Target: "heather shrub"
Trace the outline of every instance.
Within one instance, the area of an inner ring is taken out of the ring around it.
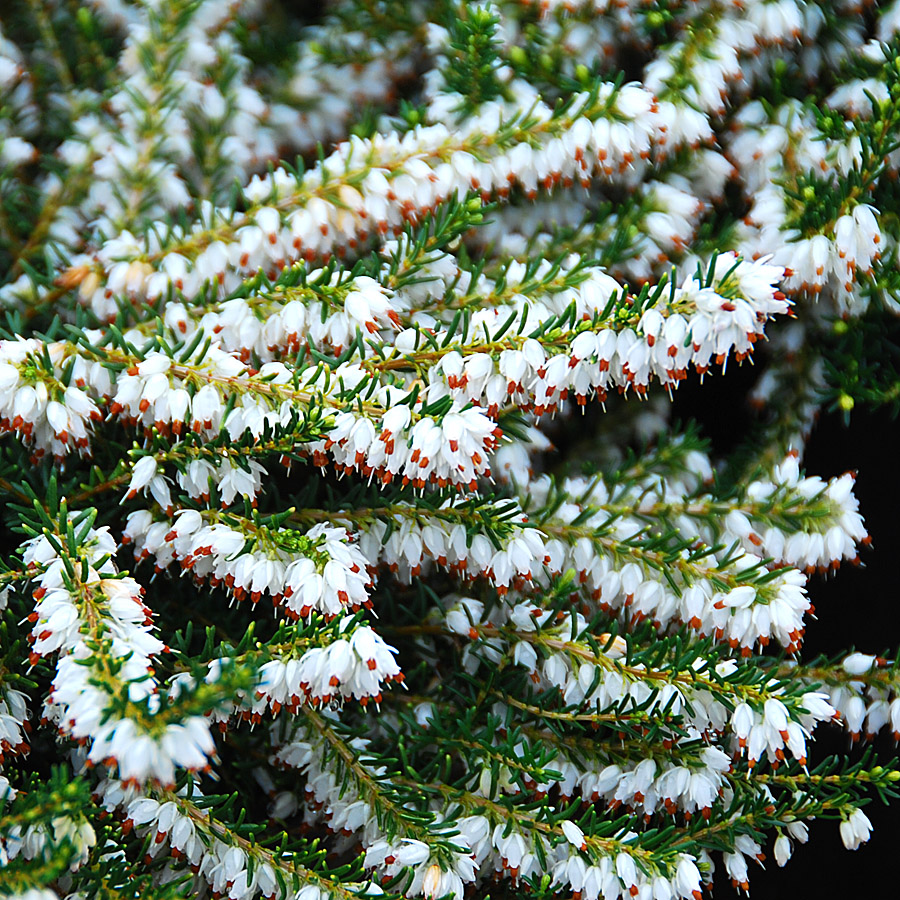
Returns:
[[[853,642],[854,600],[822,611],[847,623],[847,652],[833,659],[803,653],[811,581],[854,561],[869,539],[850,473],[803,471],[805,443],[819,410],[898,407],[900,4],[809,0],[335,1],[315,10],[273,0],[13,1],[0,16],[0,493],[5,533],[0,566],[0,897],[348,900],[352,897],[701,900],[718,868],[742,891],[766,853],[783,867],[813,819],[830,819],[851,851],[870,837],[867,801],[893,799],[900,770],[869,755],[824,756],[814,742],[821,730],[843,726],[854,740],[900,729],[897,663]],[[755,361],[754,420],[731,453],[713,453],[700,425],[676,421],[669,401],[681,385]]]

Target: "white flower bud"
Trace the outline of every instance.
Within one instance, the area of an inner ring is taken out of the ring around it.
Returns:
[[[844,660],[842,664],[845,671],[851,675],[862,675],[868,673],[871,669],[875,661],[875,656],[857,652],[849,655]]]

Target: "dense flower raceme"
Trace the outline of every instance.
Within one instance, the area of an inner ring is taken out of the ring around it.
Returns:
[[[356,66],[338,62],[334,57],[357,58],[361,35],[340,35],[323,28],[320,36],[330,46],[312,54],[300,53],[287,91],[280,100],[267,95],[274,85],[251,84],[249,60],[239,51],[228,3],[207,3],[201,11],[168,2],[128,11],[128,36],[119,64],[119,86],[102,109],[95,108],[76,119],[72,134],[54,151],[58,161],[90,176],[89,195],[75,205],[70,187],[61,179],[51,176],[42,187],[60,206],[49,226],[54,238],[74,251],[80,248],[82,228],[100,236],[123,229],[134,215],[159,218],[188,201],[197,182],[205,179],[217,198],[225,195],[233,178],[243,178],[265,161],[278,159],[277,144],[286,140],[296,147],[309,148],[329,132],[339,137],[355,103],[369,96],[374,102],[412,71],[410,56],[391,54],[408,43],[399,35],[377,48],[369,48],[370,59],[357,74]],[[21,70],[20,54],[11,43],[3,57],[19,63],[5,78],[18,96],[21,117],[28,108],[28,81],[17,82],[15,73]],[[29,143],[11,134],[2,141],[6,164],[28,162],[35,152]],[[347,96],[323,95],[315,84],[344,87]],[[244,6],[246,16],[262,15],[261,3]],[[81,102],[88,109],[100,98],[87,95]],[[166,88],[165,77],[178,83],[177,92]],[[171,17],[181,12],[180,28],[173,28]],[[157,120],[166,122],[165,132],[155,130]],[[321,108],[308,102],[317,93]],[[295,107],[296,98],[303,98],[305,109]],[[205,141],[213,146],[205,152],[199,149]],[[157,55],[162,37],[164,49],[160,59]]]
[[[580,891],[586,876],[584,864],[574,865],[573,849],[586,849],[583,832],[572,821],[563,819],[552,829],[554,840],[547,836],[517,829],[509,833],[486,812],[465,816],[449,829],[436,820],[427,829],[406,823],[407,832],[418,836],[391,841],[379,838],[372,811],[364,800],[345,796],[331,771],[319,769],[323,752],[328,753],[320,739],[295,732],[277,751],[276,762],[306,772],[309,808],[326,818],[330,828],[347,833],[357,832],[362,826],[362,841],[367,846],[365,864],[390,875],[401,876],[406,871],[407,892],[432,897],[460,894],[465,884],[475,880],[478,872],[485,869],[511,873],[514,878],[525,877],[536,867],[535,840],[542,846],[536,853],[560,860],[553,868],[558,881]],[[606,854],[595,872],[587,876],[617,893],[629,884],[628,875],[633,873],[632,886],[640,882],[630,851],[623,847],[618,856]],[[659,890],[669,890],[668,896],[690,897],[699,886],[699,874],[688,858],[675,861],[673,884],[659,877]],[[363,754],[357,764],[356,781],[362,788],[385,772],[369,765]],[[444,833],[452,840],[453,862],[448,866],[440,866],[435,860]],[[329,725],[320,723],[318,731],[327,737],[330,733]]]
[[[792,456],[773,473],[774,482],[751,482],[746,507],[731,508],[721,534],[703,524],[713,508],[712,500],[681,501],[686,491],[697,487],[694,477],[669,483],[657,477],[613,494],[602,481],[571,480],[555,489],[548,479],[530,481],[528,501],[554,509],[550,516],[538,512],[535,524],[509,504],[492,510],[506,536],[502,547],[496,548],[486,532],[471,534],[475,516],[465,502],[447,501],[423,522],[412,505],[404,504],[334,518],[360,530],[359,549],[339,543],[340,530],[316,525],[301,538],[295,531],[268,531],[231,518],[238,530],[221,522],[205,526],[199,511],[183,512],[173,524],[143,511],[133,514],[125,533],[141,558],[153,553],[158,569],[177,559],[198,578],[224,584],[238,598],[248,596],[255,602],[266,592],[292,615],[306,618],[315,610],[329,616],[371,605],[365,592],[365,573],[386,566],[407,582],[435,563],[467,579],[486,577],[500,591],[546,588],[567,569],[575,570],[586,594],[608,612],[619,610],[635,619],[650,618],[661,628],[676,619],[748,649],[773,637],[787,647],[799,644],[809,603],[804,593],[805,578],[788,567],[756,586],[754,574],[765,572],[765,560],[809,569],[837,567],[843,559],[856,558],[856,543],[866,539],[848,474],[827,484],[815,477],[800,481],[796,458]],[[648,522],[677,513],[676,528],[689,541],[701,540],[710,546],[723,537],[732,560],[674,561],[668,580],[659,574],[660,549],[623,565],[617,558],[628,553],[628,542],[645,534]],[[323,540],[318,573],[313,559],[290,554],[290,545],[314,547]],[[808,515],[811,531],[786,530],[785,515]],[[727,589],[715,590],[701,575],[715,570],[732,581]],[[696,471],[711,473],[708,461],[698,454],[691,461]],[[746,551],[734,558],[734,543],[743,543]],[[258,548],[246,553],[249,540]]]
[[[674,674],[610,663],[623,655],[623,647],[608,635],[600,636],[608,645],[596,653],[589,644],[570,639],[572,634],[582,635],[588,630],[586,621],[577,613],[568,621],[546,623],[527,603],[510,609],[506,622],[503,615],[492,615],[488,624],[479,623],[480,603],[468,598],[456,599],[447,617],[448,628],[458,630],[464,615],[467,636],[485,641],[478,652],[498,660],[503,656],[499,649],[507,635],[511,641],[508,652],[515,662],[530,670],[531,680],[541,687],[559,687],[565,702],[602,710],[618,705],[639,707],[649,702],[649,711],[667,709],[677,715],[685,704],[690,731],[697,735],[724,731],[727,723],[732,727],[736,753],[747,749],[751,767],[765,752],[772,759],[782,759],[784,747],[800,761],[806,758],[805,740],[817,720],[830,719],[835,713],[823,694],[807,693],[802,699],[799,721],[792,721],[776,689],[753,698],[761,705],[757,713],[743,700],[731,711],[722,703],[734,700],[722,686],[698,676],[681,681]],[[641,790],[645,811],[649,812],[662,798],[677,799],[675,795]],[[740,670],[730,659],[714,667],[715,674],[726,679]],[[709,665],[702,658],[693,665],[693,671],[702,673]],[[610,800],[631,800],[627,790],[623,796],[612,793]],[[647,684],[665,683],[656,696]],[[687,807],[689,811],[709,806],[704,803]],[[616,777],[607,783],[610,791],[617,785]],[[474,654],[469,655],[469,665],[478,665]],[[591,781],[580,780],[582,788]],[[690,804],[697,799],[683,798]]]
[[[750,126],[730,147],[738,166],[746,166],[758,191],[746,223],[746,252],[759,252],[770,246],[767,235],[790,227],[790,202],[783,189],[778,187],[778,177],[785,169],[782,156],[759,156],[760,142],[791,149],[795,171],[828,170],[828,161],[834,160],[836,178],[859,164],[859,138],[848,137],[844,142],[811,142],[809,133],[810,113],[798,106],[785,106],[775,121],[768,119],[761,107],[753,104],[741,111]],[[884,240],[875,208],[860,203],[835,219],[827,231],[783,245],[775,255],[791,272],[786,284],[789,288],[803,288],[816,294],[831,290],[842,309],[866,304],[857,284],[858,275],[872,274],[872,265],[882,254]]]
[[[793,568],[836,568],[843,559],[855,559],[857,542],[867,539],[848,474],[827,484],[815,477],[800,481],[796,458],[791,456],[773,472],[773,481],[750,482],[747,489],[747,506],[734,505],[720,526],[710,528],[710,501],[697,492],[697,473],[711,474],[708,461],[698,455],[692,461],[693,473],[668,481],[657,476],[635,481],[628,489],[619,489],[600,480],[571,479],[555,488],[548,478],[530,481],[527,501],[549,507],[550,515],[538,513],[538,523],[553,539],[545,545],[547,569],[558,574],[570,569],[576,571],[584,590],[608,612],[617,611],[626,622],[650,618],[658,628],[679,620],[704,634],[711,634],[748,654],[756,641],[764,645],[773,639],[792,650],[801,644],[805,614],[812,609],[804,589],[805,578]],[[720,542],[725,552],[702,559],[683,550],[672,551],[665,576],[658,565],[665,556],[657,538],[666,530],[683,547],[703,543],[711,547]],[[784,515],[809,516],[810,530],[785,530]],[[642,552],[642,542],[653,549]],[[685,494],[694,496],[685,504]]]
[[[154,837],[148,848],[149,857],[163,862],[162,884],[175,877],[177,870],[166,864],[167,858],[183,861],[214,891],[238,900],[260,896],[280,898],[284,900],[321,900],[354,896],[380,896],[383,892],[375,883],[335,884],[300,865],[287,864],[274,853],[218,829],[198,804],[203,798],[198,786],[193,785],[189,796],[185,791],[159,792],[152,796],[116,780],[107,779],[98,786],[99,803],[107,810],[121,812],[124,830]],[[303,887],[287,888],[292,877],[303,881]]]
[[[96,834],[91,824],[82,817],[78,819],[66,816],[55,816],[45,823],[39,823],[26,828],[14,824],[5,837],[0,848],[6,866],[17,860],[40,860],[48,849],[59,843],[68,842],[73,852],[72,870],[75,870],[89,860],[91,851],[96,845]],[[39,889],[30,889],[17,896],[23,896],[31,900],[51,900],[58,895],[51,891]]]
[[[214,585],[223,584],[238,600],[246,596],[255,604],[265,592],[275,604],[284,603],[295,617],[307,618],[315,611],[331,618],[347,610],[354,611],[371,604],[366,589],[370,585],[367,560],[354,545],[348,543],[348,532],[320,524],[303,533],[286,529],[278,530],[255,528],[251,525],[224,517],[223,521],[207,523],[198,511],[183,511],[174,522],[154,521],[150,513],[142,510],[130,516],[125,538],[134,543],[136,555],[142,559],[154,553],[157,568],[161,569],[176,560],[199,580],[208,579]],[[253,551],[247,552],[248,542],[253,545]],[[247,524],[247,531],[239,525]]]
[[[636,158],[648,155],[654,142],[665,144],[671,128],[675,142],[709,139],[708,125],[700,134],[679,135],[677,110],[670,104],[660,110],[651,94],[636,84],[617,91],[611,83],[597,94],[578,97],[568,115],[556,119],[528,84],[516,83],[510,88],[521,100],[514,105],[489,104],[478,115],[462,121],[454,132],[442,124],[420,126],[398,139],[392,136],[345,142],[315,170],[299,180],[281,168],[265,178],[254,178],[244,192],[255,207],[251,216],[208,207],[204,226],[223,235],[197,254],[190,234],[164,235],[162,225],[149,233],[158,235],[150,252],[160,260],[158,268],[140,259],[144,251],[136,237],[128,232],[104,244],[96,259],[73,260],[80,292],[99,314],[113,312],[106,294],[123,290],[146,297],[155,271],[165,273],[157,293],[191,275],[195,285],[218,280],[226,291],[234,288],[239,273],[279,267],[303,256],[330,255],[334,246],[352,246],[372,232],[383,234],[423,215],[440,202],[473,189],[486,193],[519,179],[525,191],[536,195],[539,184],[549,187],[559,180],[588,180],[594,168],[607,177],[626,170]],[[490,149],[482,135],[493,133],[503,121],[519,124],[520,139],[510,136],[510,147],[483,164],[476,155]],[[448,94],[433,114],[437,122],[456,100]],[[526,140],[533,135],[539,142],[535,149]]]
[[[814,818],[832,818],[849,850],[869,839],[865,789],[890,797],[900,776],[893,767],[816,758],[818,729],[839,721],[854,741],[900,727],[898,664],[867,646],[831,659],[800,656],[813,607],[811,581],[857,560],[869,540],[850,474],[806,475],[801,456],[816,417],[846,375],[870,399],[865,345],[835,364],[829,347],[896,314],[900,3],[730,2],[336,0],[314,14],[274,0],[94,0],[77,13],[53,0],[14,6],[0,24],[0,298],[7,316],[0,335],[0,504],[10,541],[0,565],[0,896],[40,900],[113,894],[292,900],[445,898],[528,891],[539,900],[700,900],[718,867],[741,890],[767,852],[784,866]],[[680,386],[752,361],[763,371],[751,393],[760,429],[726,458],[708,451],[696,427],[672,424],[667,401]]]
[[[206,719],[195,716],[154,729],[147,727],[155,684],[151,676],[153,659],[165,646],[151,631],[151,612],[142,601],[143,588],[131,577],[119,577],[110,558],[117,547],[107,529],[88,529],[72,560],[56,539],[45,536],[35,537],[25,546],[24,563],[42,570],[34,583],[35,610],[28,619],[34,623],[30,635],[32,664],[50,654],[57,654],[56,675],[44,711],[45,717],[56,724],[60,733],[90,744],[88,762],[114,764],[125,781],[143,782],[150,779],[166,784],[174,783],[176,766],[203,769],[214,751]],[[113,698],[127,685],[125,714],[114,712]],[[128,715],[131,703],[141,707],[143,720]],[[73,562],[81,569],[72,577]]]
[[[330,373],[321,366],[295,370],[281,362],[266,363],[257,373],[217,346],[206,346],[183,362],[155,349],[130,364],[116,372],[72,345],[55,344],[50,367],[34,358],[38,346],[20,341],[4,345],[6,384],[3,424],[36,444],[37,452],[63,453],[71,445],[88,449],[86,418],[100,418],[96,402],[108,396],[110,414],[179,435],[186,431],[212,436],[224,426],[233,439],[248,429],[257,436],[264,428],[295,427],[295,401],[317,399],[333,408],[365,386],[368,408],[347,409],[338,415],[325,440],[311,443],[306,451],[319,464],[330,455],[341,470],[376,474],[386,482],[399,475],[404,482],[473,485],[477,477],[490,474],[486,461],[500,431],[490,420],[509,404],[540,414],[555,411],[571,392],[580,405],[592,394],[604,399],[609,389],[631,387],[643,394],[652,376],[674,386],[690,364],[705,372],[713,359],[722,364],[733,348],[739,357],[748,354],[770,315],[787,310],[787,301],[773,285],[781,270],[759,263],[744,263],[726,254],[717,259],[705,282],[694,277],[670,291],[666,314],[651,306],[630,329],[587,325],[553,332],[550,341],[522,337],[555,313],[562,320],[570,310],[592,322],[626,293],[615,281],[597,271],[567,291],[557,292],[543,309],[520,305],[487,309],[469,322],[469,337],[452,346],[438,327],[429,329],[428,348],[443,342],[446,352],[425,350],[420,324],[396,334],[393,344],[359,362],[347,362]],[[226,504],[238,494],[253,497],[259,489],[260,468],[247,479],[225,464],[214,475]],[[162,504],[168,488],[164,477],[146,457],[135,466],[131,491],[150,489]],[[428,389],[409,393],[402,367],[421,369],[418,356],[430,357]],[[205,480],[215,467],[198,459],[194,474],[182,473],[181,485],[195,495],[207,493]],[[372,307],[357,284],[344,296],[345,311],[353,301]],[[444,416],[422,414],[427,407],[448,397],[452,402]],[[60,383],[62,365],[71,366],[82,389]],[[510,315],[520,319],[519,334],[509,334]],[[300,340],[303,328],[297,321],[289,339]],[[221,329],[215,317],[206,325],[213,335]],[[373,367],[378,381],[366,381]]]

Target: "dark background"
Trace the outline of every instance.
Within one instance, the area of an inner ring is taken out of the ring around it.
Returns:
[[[835,576],[811,578],[808,589],[819,619],[809,619],[802,657],[811,658],[819,653],[834,654],[853,646],[864,652],[895,654],[900,643],[900,616],[897,611],[898,557],[900,553],[900,474],[897,467],[900,427],[887,411],[871,412],[857,407],[846,426],[842,414],[822,414],[812,433],[802,463],[807,473],[829,478],[850,470],[857,470],[856,495],[873,543],[871,549],[861,551],[861,566],[844,565]],[[795,846],[794,855],[783,870],[777,866],[767,846],[766,868],[751,867],[750,893],[754,900],[809,900],[819,898],[895,896],[900,807],[885,807],[875,798],[864,810],[875,826],[870,841],[854,852],[847,851],[840,840],[838,822],[831,820],[811,823],[809,843]],[[730,366],[727,375],[707,376],[702,388],[697,378],[686,381],[675,395],[675,416],[700,422],[717,455],[733,450],[750,428],[753,418],[750,408],[734,399],[746,396],[758,373],[751,366]],[[839,728],[822,726],[816,731],[811,760],[849,751],[856,760],[862,748],[851,748],[849,736]],[[874,742],[882,765],[897,755],[894,740],[887,731]],[[720,865],[715,879],[715,896],[720,899],[737,896]]]

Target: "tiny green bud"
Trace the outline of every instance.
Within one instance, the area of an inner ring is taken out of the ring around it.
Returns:
[[[832,330],[835,335],[841,336],[849,332],[849,325],[845,320],[841,319],[834,322]]]
[[[87,7],[82,6],[77,9],[76,18],[78,26],[85,35],[90,37],[93,33],[94,29],[93,19],[90,11]]]
[[[883,766],[877,765],[871,769],[869,774],[876,777],[882,774],[884,770]]]
[[[527,62],[527,55],[524,49],[519,46],[513,46],[509,51],[509,58],[511,63],[516,66],[524,66]]]
[[[585,83],[590,80],[590,73],[588,67],[583,64],[576,65],[575,73],[576,77],[580,82]]]
[[[854,408],[855,404],[854,398],[845,393],[842,393],[839,398],[838,403],[842,411],[849,412]]]
[[[815,198],[815,188],[811,185],[807,185],[803,190],[802,194],[804,200],[810,201]]]
[[[542,53],[539,57],[539,62],[542,68],[549,70],[553,68],[553,59],[551,55],[547,53]]]
[[[900,771],[896,770],[891,770],[887,776],[887,780],[891,782],[895,782],[900,781]]]

